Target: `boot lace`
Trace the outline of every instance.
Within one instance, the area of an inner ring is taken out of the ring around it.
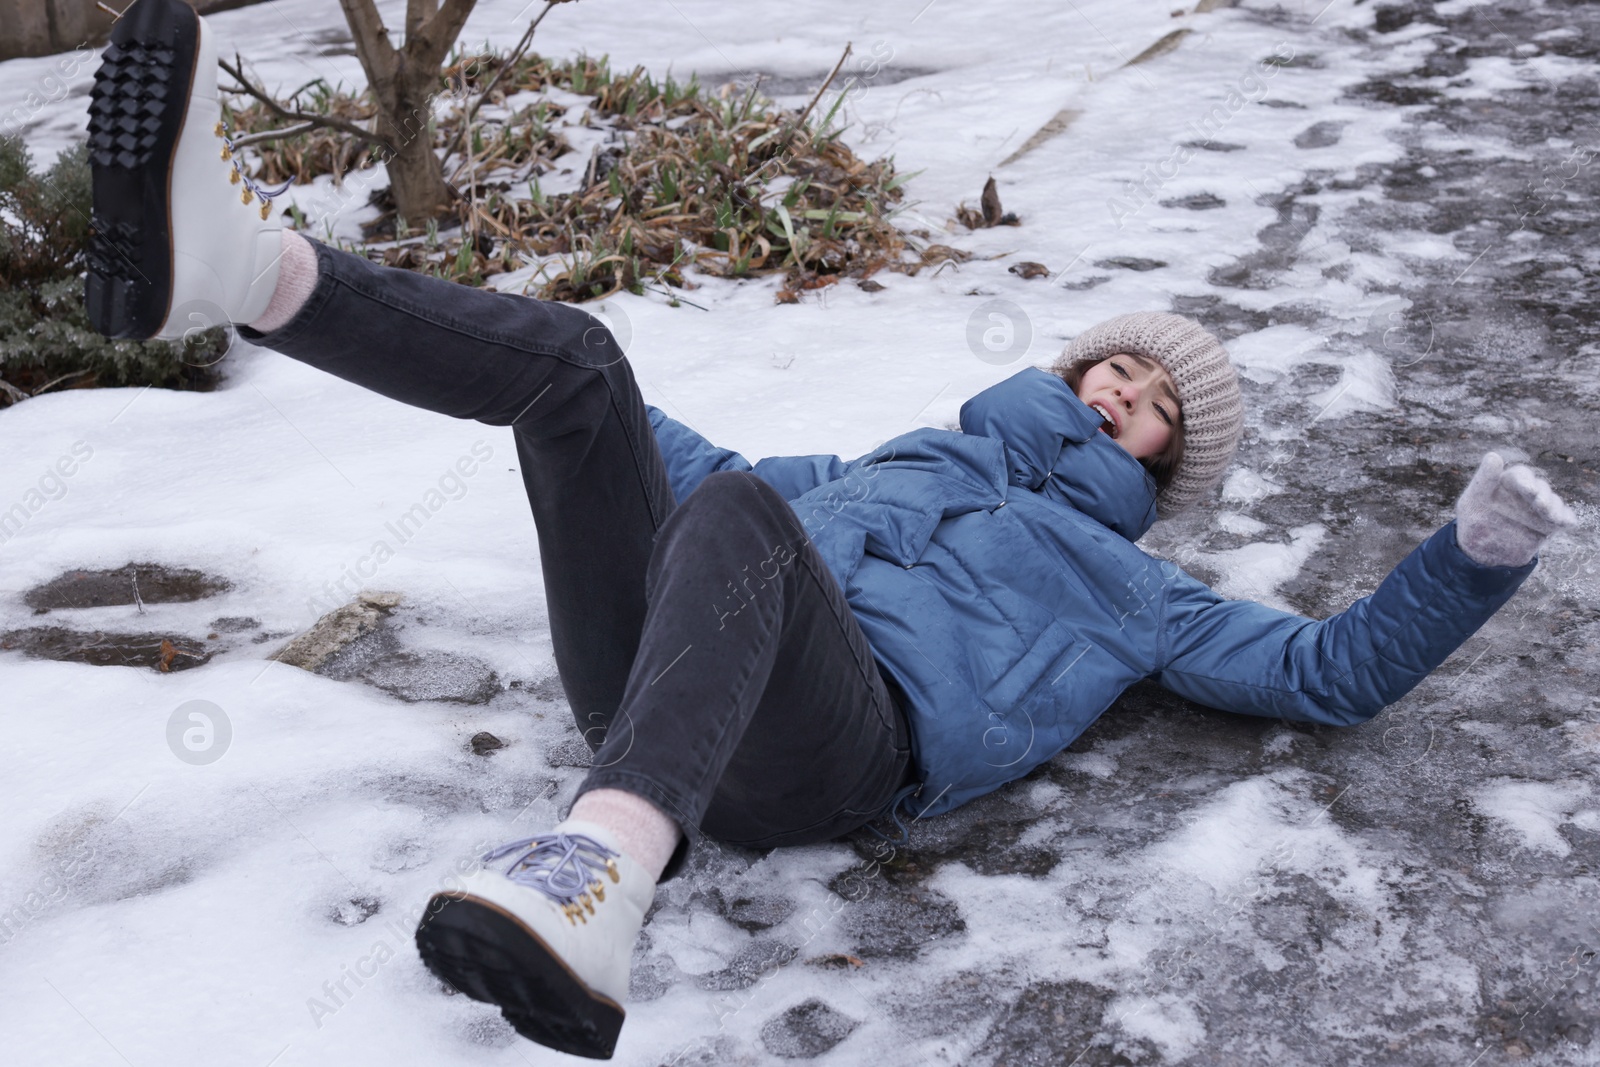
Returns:
[[[594,902],[606,899],[602,872],[614,883],[621,881],[616,859],[620,854],[588,836],[580,833],[548,833],[505,844],[484,855],[481,861],[487,865],[516,855],[503,872],[512,881],[537,890],[560,906],[571,924],[587,923],[587,915],[595,913]]]
[[[294,179],[290,178],[275,189],[265,189],[244,173],[238,158],[238,145],[227,134],[223,123],[219,120],[214,129],[215,135],[223,140],[224,146],[221,151],[221,158],[232,163],[233,171],[230,177],[230,184],[243,184],[240,201],[248,206],[253,196],[260,202],[260,217],[264,221],[269,217],[271,200],[288,190],[294,183]]]

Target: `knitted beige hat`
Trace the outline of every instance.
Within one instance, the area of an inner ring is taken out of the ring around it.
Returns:
[[[1075,367],[1086,367],[1120,353],[1140,354],[1161,364],[1174,381],[1182,411],[1184,453],[1174,478],[1157,496],[1158,514],[1167,518],[1204,498],[1220,481],[1235,452],[1242,430],[1242,406],[1237,376],[1220,342],[1195,321],[1170,313],[1142,312],[1121,315],[1091,327],[1072,341],[1049,369],[1060,376]]]

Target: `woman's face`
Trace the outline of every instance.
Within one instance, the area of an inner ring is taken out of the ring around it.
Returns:
[[[1076,393],[1083,402],[1097,409],[1106,421],[1100,428],[1138,460],[1161,454],[1168,446],[1182,417],[1175,388],[1169,375],[1158,363],[1138,356],[1122,354],[1107,358],[1084,371]]]

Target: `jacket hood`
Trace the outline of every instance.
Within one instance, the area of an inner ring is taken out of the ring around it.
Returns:
[[[1032,366],[973,396],[960,409],[960,426],[965,433],[998,439],[1004,444],[1011,482],[1084,513],[1131,542],[1139,539],[1156,520],[1156,483],[1142,464],[1100,429],[1101,417],[1079,399],[1063,378]]]

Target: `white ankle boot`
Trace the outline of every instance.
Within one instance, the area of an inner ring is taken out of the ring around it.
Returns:
[[[632,951],[655,890],[655,881],[621,851],[613,834],[597,824],[568,819],[549,833],[505,845],[484,856],[485,868],[465,876],[465,889],[433,896],[415,936],[422,958],[432,972],[470,997],[499,1005],[505,1018],[525,1037],[560,1051],[592,1058],[610,1058],[623,1020]]]
[[[182,0],[137,0],[115,24],[91,93],[89,154],[93,179],[93,229],[85,296],[91,324],[111,338],[180,338],[191,330],[256,319],[267,308],[277,281],[282,225],[270,220],[270,198],[283,190],[263,191],[241,173],[221,126],[215,42],[205,21]]]

